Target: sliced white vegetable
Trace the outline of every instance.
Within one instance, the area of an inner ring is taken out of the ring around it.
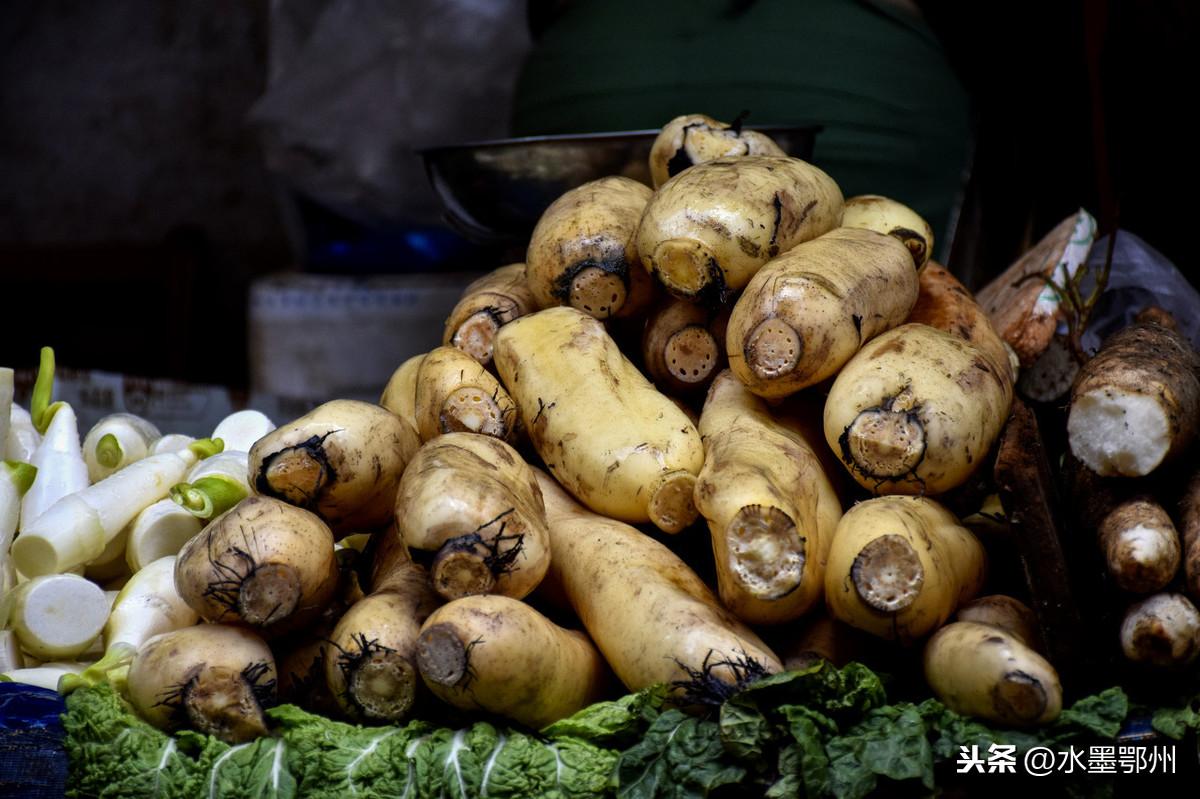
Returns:
[[[8,460],[24,462],[30,462],[42,438],[34,426],[30,413],[19,405],[13,404],[9,416],[9,426],[5,446]]]
[[[93,426],[84,439],[83,452],[91,482],[97,482],[123,467],[149,455],[151,446],[162,436],[157,427],[138,416],[126,413],[116,413],[105,416]]]
[[[60,500],[20,534],[12,548],[12,558],[19,571],[30,576],[53,574],[89,562],[100,556],[109,542],[143,509],[166,496],[170,488],[181,480],[200,457],[213,454],[216,449],[211,441],[201,440],[181,452],[151,456],[131,464],[102,481]]]
[[[168,434],[158,439],[150,448],[150,454],[155,455],[181,451],[191,445],[196,439],[190,436],[182,434]]]
[[[42,660],[77,658],[99,637],[108,616],[109,606],[103,590],[97,584],[75,575],[57,574],[35,578],[15,588],[6,599],[8,626],[14,631],[23,650]]]
[[[160,558],[138,572],[118,595],[104,627],[105,647],[103,657],[75,679],[68,679],[62,687],[66,692],[82,685],[91,685],[108,678],[112,671],[128,665],[139,647],[153,636],[196,624],[200,617],[182,600],[175,588],[174,579],[175,557]]]
[[[265,415],[255,410],[244,410],[233,413],[221,421],[214,430],[210,438],[223,440],[225,451],[241,451],[248,452],[259,439],[276,429],[276,425]]]
[[[224,451],[196,464],[188,474],[187,481],[173,486],[169,497],[180,506],[200,519],[207,520],[214,518],[235,505],[251,493],[248,474],[249,468],[249,454],[244,451]]]
[[[151,563],[165,557],[177,554],[184,544],[202,530],[203,522],[170,499],[163,499],[142,510],[129,526],[125,552],[127,564],[135,574]]]
[[[58,690],[59,681],[66,675],[77,675],[86,669],[89,664],[73,662],[51,662],[35,667],[12,670],[0,674],[0,681],[14,682],[31,685],[49,690]]]
[[[13,403],[14,387],[14,371],[8,367],[0,367],[0,460],[7,458],[6,451]]]
[[[53,415],[50,424],[35,453],[31,462],[38,470],[35,480],[23,499],[21,512],[20,529],[24,530],[58,501],[64,497],[82,490],[89,485],[87,467],[83,457],[75,411],[68,405],[62,405]]]
[[[20,650],[15,633],[10,630],[0,630],[0,672],[8,672],[25,667],[25,660]]]

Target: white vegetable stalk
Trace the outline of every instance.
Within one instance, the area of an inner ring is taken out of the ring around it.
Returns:
[[[23,499],[21,512],[20,529],[24,530],[59,500],[89,486],[88,472],[80,445],[77,421],[74,410],[68,405],[62,405],[54,415],[31,462],[38,471],[33,484]]]
[[[0,553],[0,597],[3,597],[19,583],[19,576],[12,564],[8,552]]]
[[[126,542],[125,555],[128,566],[135,574],[156,560],[177,554],[184,544],[202,530],[203,522],[168,498],[154,503],[141,511],[128,528],[128,538]]]
[[[259,439],[276,429],[276,425],[265,415],[255,410],[245,410],[236,412],[226,417],[217,426],[210,437],[215,440],[219,438],[225,442],[225,451],[239,451],[248,452]]]
[[[115,413],[104,417],[90,430],[84,440],[83,449],[90,482],[98,482],[124,466],[148,456],[152,445],[162,437],[161,432],[151,423],[135,415],[126,413]]]
[[[14,371],[7,367],[0,367],[0,460],[7,458],[6,451],[13,405],[14,385]]]
[[[50,403],[53,393],[55,362],[52,348],[42,347],[39,369],[32,396],[30,412],[33,425],[42,438],[30,461],[38,470],[37,477],[23,500],[19,527],[23,530],[60,499],[87,486],[87,472],[79,442],[78,424],[73,410],[64,402]]]
[[[40,443],[40,435],[34,426],[32,418],[29,412],[17,404],[13,404],[8,417],[9,425],[6,441],[0,443],[4,443],[8,460],[30,462]]]
[[[130,465],[97,483],[58,501],[19,536],[12,548],[12,558],[18,570],[31,577],[61,572],[99,557],[109,542],[143,509],[166,496],[171,486],[181,481],[196,461],[220,451],[220,444],[205,439],[195,442],[183,451],[151,456]]]
[[[78,674],[88,667],[87,663],[64,662],[45,663],[38,667],[17,669],[0,673],[0,682],[13,682],[31,685],[49,690],[59,690],[59,682],[64,676]]]
[[[178,452],[190,446],[196,439],[190,436],[182,434],[167,434],[154,442],[150,449],[150,454],[155,455],[173,452]]]
[[[10,549],[19,521],[22,498],[34,480],[37,469],[29,464],[9,461],[0,461],[0,597],[4,597],[17,583],[17,574],[9,553]]]
[[[248,476],[249,456],[246,451],[224,451],[195,465],[187,476],[187,480],[172,487],[169,496],[174,502],[197,518],[206,521],[216,517],[235,505],[251,493]]]
[[[18,526],[23,497],[35,481],[37,470],[32,464],[9,461],[0,461],[0,562],[6,562],[15,532]]]
[[[112,679],[114,673],[128,666],[139,647],[152,636],[193,625],[199,621],[198,614],[186,604],[175,589],[174,580],[175,556],[160,558],[139,571],[118,594],[104,628],[105,651],[102,657],[79,676],[65,679],[61,689],[65,693],[83,685],[93,685],[101,681]]]
[[[18,586],[4,600],[6,625],[14,631],[23,650],[42,660],[59,660],[77,658],[98,638],[109,615],[109,605],[102,589],[96,584],[76,575],[59,574],[35,578]]]
[[[0,672],[8,672],[18,669],[24,668],[25,664],[24,658],[21,653],[15,633],[10,630],[0,630]]]

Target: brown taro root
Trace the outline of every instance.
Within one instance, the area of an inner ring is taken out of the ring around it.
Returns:
[[[1200,468],[1192,473],[1179,503],[1180,532],[1182,540],[1186,592],[1194,599],[1200,598]]]
[[[1163,590],[1174,578],[1179,569],[1181,558],[1181,547],[1179,535],[1169,515],[1152,497],[1140,495],[1120,503],[1103,517],[1098,530],[1099,543],[1105,558],[1108,571],[1120,589],[1134,593],[1148,594]]]
[[[1180,334],[1150,317],[1134,323],[1107,338],[1098,353],[1080,369],[1072,389],[1067,428],[1071,452],[1098,475],[1144,476],[1181,454],[1195,440],[1200,423],[1200,356]]]
[[[1159,593],[1151,596],[1131,606],[1127,611],[1120,630],[1121,645],[1126,658],[1131,661],[1165,668],[1182,667],[1192,663],[1200,652],[1200,613],[1189,599],[1179,593]]]

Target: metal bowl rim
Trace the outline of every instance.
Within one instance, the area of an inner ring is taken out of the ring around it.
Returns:
[[[556,134],[482,140],[449,145],[443,145],[415,148],[416,153],[426,157],[450,152],[481,149],[492,149],[525,144],[562,143],[572,143],[596,141],[607,141],[631,138],[642,138],[658,135],[660,128],[625,131],[597,132],[576,134]],[[767,125],[747,126],[747,129],[767,133],[787,131],[809,133],[815,135],[823,131],[823,126],[814,124],[775,124]]]

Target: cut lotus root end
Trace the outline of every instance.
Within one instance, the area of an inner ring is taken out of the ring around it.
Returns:
[[[688,240],[672,239],[660,243],[655,249],[652,259],[655,274],[659,280],[673,295],[685,299],[697,297],[713,282],[713,272],[719,270],[708,248],[699,242]]]
[[[416,673],[411,663],[398,652],[375,652],[354,671],[348,682],[347,689],[366,717],[381,720],[397,720],[404,717],[412,707],[415,696]]]
[[[449,394],[443,403],[439,418],[442,433],[459,432],[468,432],[481,434],[503,439],[507,437],[509,430],[505,415],[497,402],[491,394],[475,386],[465,386],[457,389]]]
[[[1005,674],[1001,680],[992,688],[992,701],[997,710],[1006,718],[1025,723],[1036,722],[1046,710],[1048,699],[1046,690],[1039,680],[1022,671],[1012,671]]]
[[[241,673],[225,668],[207,668],[200,672],[189,685],[183,698],[184,710],[190,725],[201,732],[212,735],[228,743],[234,744],[246,742],[267,734],[265,720],[253,687]]]
[[[435,590],[445,599],[451,600],[473,595],[490,593],[495,587],[496,581],[495,575],[487,559],[490,554],[481,540],[472,544],[464,544],[461,538],[455,538],[445,542],[437,552],[431,565],[431,576]]]
[[[806,558],[805,540],[801,538],[793,521],[787,514],[775,507],[754,505],[743,507],[734,517],[726,528],[726,553],[737,581],[752,595],[763,600],[777,600],[796,590],[801,584]]]
[[[648,514],[652,523],[662,531],[673,534],[682,531],[697,518],[698,512],[693,499],[696,477],[689,472],[680,470],[669,473],[662,478],[653,492],[648,507]]]
[[[273,455],[260,473],[259,483],[265,483],[266,492],[261,490],[264,486],[260,486],[260,492],[302,507],[308,507],[332,476],[319,440],[314,437],[315,443],[310,442],[283,450]]]
[[[492,361],[495,334],[499,331],[500,326],[492,314],[487,310],[480,310],[468,317],[458,328],[452,336],[451,344],[486,366]]]
[[[764,380],[776,379],[794,371],[803,352],[803,342],[798,331],[782,319],[775,317],[763,321],[755,328],[746,341],[743,353],[746,363],[756,376]]]
[[[720,351],[717,341],[707,329],[698,325],[691,325],[672,334],[665,344],[663,354],[666,368],[674,378],[685,384],[699,384],[711,377],[719,362]]]
[[[285,619],[293,613],[299,604],[302,594],[300,575],[292,565],[280,563],[272,563],[256,567],[241,583],[238,594],[238,613],[242,620],[253,626],[264,627]]]
[[[861,412],[847,428],[843,436],[843,456],[860,473],[879,479],[896,479],[912,473],[924,457],[926,444],[924,427],[916,415],[908,411],[873,408]]]
[[[454,627],[445,623],[433,625],[420,634],[417,649],[417,663],[422,676],[433,683],[444,686],[455,686],[467,676],[468,656],[467,648],[460,639]]]
[[[581,269],[571,282],[569,300],[570,306],[601,320],[606,319],[618,312],[625,302],[627,295],[627,288],[623,279],[618,275],[593,266]]]
[[[906,538],[893,534],[886,534],[871,541],[859,553],[852,564],[850,576],[857,592],[863,602],[876,610],[887,613],[897,613],[909,607],[921,592],[924,579],[924,569],[916,552]]]

